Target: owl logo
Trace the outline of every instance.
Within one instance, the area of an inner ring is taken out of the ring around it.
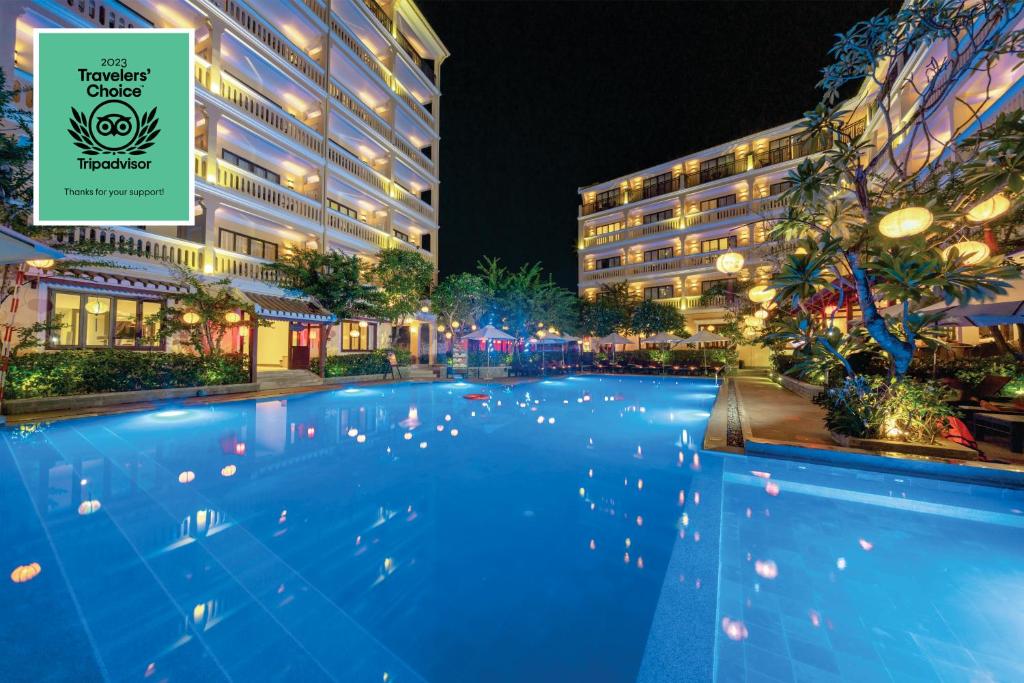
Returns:
[[[155,108],[140,117],[133,106],[123,100],[112,99],[99,103],[88,116],[72,107],[69,132],[75,146],[81,149],[85,155],[115,154],[142,155],[152,146],[159,132]]]

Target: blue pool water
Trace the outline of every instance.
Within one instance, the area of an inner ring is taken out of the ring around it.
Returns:
[[[459,384],[406,384],[333,391],[280,400],[165,408],[158,411],[17,427],[0,433],[0,555],[0,680],[285,681],[1024,681],[1024,492],[1013,490],[700,451],[703,430],[719,387],[707,380],[585,376],[501,389]],[[475,390],[493,394],[485,403],[462,398]]]

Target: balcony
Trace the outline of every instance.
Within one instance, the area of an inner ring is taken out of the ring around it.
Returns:
[[[761,168],[781,163],[824,151],[831,146],[831,140],[820,137],[805,140],[801,140],[802,134],[796,134],[789,137],[787,144],[758,153],[754,155],[754,168]]]
[[[614,232],[584,237],[582,248],[587,249],[608,244],[637,240],[711,225],[731,219],[745,219],[753,221],[772,218],[771,214],[785,207],[783,200],[775,196],[706,211],[625,228]]]
[[[415,245],[403,241],[342,214],[329,209],[327,213],[327,226],[336,231],[356,238],[374,246],[379,249],[395,247],[396,246],[419,252],[421,250]]]
[[[217,248],[214,251],[215,273],[235,278],[244,278],[274,284],[278,284],[280,276],[277,271],[269,267],[272,261],[266,260]]]
[[[432,63],[420,56],[416,49],[402,33],[398,31],[397,39],[404,52],[427,78],[431,84],[436,84],[435,75]],[[371,3],[374,0],[366,0]]]
[[[748,170],[745,158],[740,160],[734,159],[724,163],[711,167],[702,169],[685,175],[685,187],[689,188],[746,172]]]
[[[257,209],[260,204],[282,210],[316,224],[321,223],[321,206],[318,198],[310,197],[242,170],[222,160],[211,161],[204,155],[196,155],[195,172],[198,179],[204,180],[211,185],[229,190],[234,193],[258,200]],[[208,175],[212,170],[213,178]]]
[[[763,242],[712,252],[682,255],[666,259],[627,264],[611,268],[584,270],[581,277],[582,282],[592,282],[610,279],[630,279],[688,270],[702,270],[714,267],[718,257],[727,251],[742,253],[749,263],[758,263],[763,257],[772,253],[775,248],[780,247],[779,243]]]
[[[374,0],[364,0],[365,5],[373,16],[381,23],[387,33],[392,34],[392,30],[393,24],[392,20],[381,6]]]
[[[55,240],[56,245],[70,244],[92,243],[111,246],[115,253],[131,261],[138,261],[164,265],[178,265],[197,270],[202,269],[203,265],[202,251],[203,245],[175,238],[155,234],[132,228],[122,227],[89,227],[81,226],[58,230]],[[110,258],[106,255],[100,258]]]

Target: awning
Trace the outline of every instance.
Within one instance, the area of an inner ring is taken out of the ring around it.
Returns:
[[[28,260],[64,258],[62,252],[47,246],[11,229],[0,226],[0,265],[17,264]]]
[[[302,298],[286,297],[240,291],[241,296],[252,304],[258,317],[272,319],[312,323],[336,323],[336,317],[311,298]]]

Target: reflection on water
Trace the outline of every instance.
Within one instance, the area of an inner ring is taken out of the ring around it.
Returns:
[[[999,679],[1015,669],[1015,656],[986,649],[1024,631],[1004,597],[1021,593],[1021,499],[1013,493],[701,452],[703,429],[717,387],[708,381],[587,377],[490,390],[487,401],[462,398],[480,388],[467,384],[399,385],[19,427],[2,434],[11,451],[0,453],[0,494],[9,501],[11,579],[5,604],[26,648],[1,665],[23,673],[85,670],[84,678],[195,680],[635,680],[744,680],[748,677],[871,680],[919,665],[938,671],[937,651],[968,654],[957,666]],[[50,614],[44,627],[33,614]]]

